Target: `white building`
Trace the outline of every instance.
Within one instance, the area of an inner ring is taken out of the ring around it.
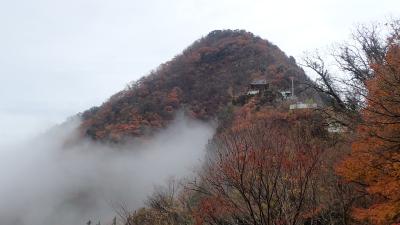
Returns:
[[[284,99],[288,99],[292,97],[292,92],[288,90],[286,91],[280,91],[281,94]]]
[[[249,90],[247,93],[247,95],[256,95],[260,93],[260,91],[258,90]]]
[[[306,103],[298,102],[294,104],[291,104],[290,106],[290,110],[299,109],[309,109],[316,108],[319,106],[315,103],[310,104]]]

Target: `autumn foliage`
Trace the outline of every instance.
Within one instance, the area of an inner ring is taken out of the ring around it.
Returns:
[[[251,224],[255,225],[274,224],[303,224],[307,221],[319,221],[318,217],[326,206],[319,197],[322,188],[320,174],[323,164],[322,155],[329,145],[324,141],[326,133],[317,116],[308,111],[294,114],[272,110],[264,110],[252,114],[245,119],[241,118],[229,129],[219,135],[212,143],[210,147],[209,159],[204,172],[201,177],[203,182],[197,189],[206,194],[199,205],[199,211],[197,218],[197,224]]]
[[[337,171],[347,180],[358,184],[360,190],[368,196],[368,200],[354,209],[354,216],[360,220],[369,221],[374,224],[388,224],[400,222],[400,46],[394,43],[389,49],[386,55],[384,63],[370,65],[374,70],[375,77],[368,82],[367,86],[369,92],[367,98],[367,105],[362,112],[363,124],[359,126],[357,132],[358,136],[357,140],[353,143],[351,155],[338,166]]]
[[[308,79],[302,70],[296,64],[293,58],[289,58],[275,45],[248,32],[240,30],[225,30],[223,31],[215,31],[195,42],[172,60],[161,65],[147,76],[131,84],[124,90],[113,96],[100,107],[95,107],[82,113],[83,122],[81,128],[82,134],[96,140],[107,140],[117,142],[123,141],[127,137],[136,137],[149,134],[158,129],[166,126],[171,121],[178,110],[182,110],[194,118],[205,120],[215,119],[226,107],[231,102],[233,97],[244,92],[252,80],[263,78],[283,89],[288,89],[290,85],[290,77],[294,77],[296,82],[301,83]]]
[[[121,142],[128,138],[150,135],[156,131],[166,127],[179,110],[192,118],[214,122],[218,125],[215,135],[208,145],[205,163],[194,180],[187,182],[178,193],[171,189],[151,195],[146,206],[134,212],[129,212],[125,218],[125,225],[153,224],[166,225],[303,225],[400,224],[400,63],[399,28],[394,30],[387,43],[376,36],[375,29],[364,31],[355,36],[361,49],[344,46],[338,60],[339,66],[350,78],[342,84],[334,82],[337,76],[328,72],[322,59],[308,61],[308,66],[319,74],[321,82],[313,82],[308,79],[292,58],[287,56],[274,45],[245,31],[214,31],[194,43],[175,58],[113,96],[100,107],[95,107],[83,113],[82,134],[95,140]],[[298,101],[319,96],[322,104],[316,109],[288,110],[291,99],[284,100],[278,91],[290,88],[290,77],[294,77],[296,88],[303,91],[296,94]],[[266,79],[272,87],[257,95],[246,95],[248,83],[255,79]],[[333,132],[328,129],[331,124],[347,127]],[[308,83],[315,91],[302,89],[302,83]]]

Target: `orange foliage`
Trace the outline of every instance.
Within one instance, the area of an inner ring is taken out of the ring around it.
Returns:
[[[225,30],[223,31],[214,31],[205,37],[197,41],[172,60],[163,64],[149,75],[132,84],[126,89],[113,96],[101,106],[87,111],[82,114],[83,122],[81,128],[82,134],[97,140],[122,140],[126,137],[133,136],[139,136],[149,133],[167,125],[174,118],[176,110],[183,109],[195,118],[205,120],[213,119],[232,101],[232,95],[236,95],[246,90],[249,82],[255,78],[273,79],[280,88],[289,88],[289,76],[293,76],[300,81],[307,79],[303,71],[295,64],[276,46],[248,32],[240,30]],[[278,65],[276,71],[269,69],[274,63]],[[279,79],[274,74],[279,72]]]
[[[207,195],[200,202],[197,215],[201,215],[197,224],[269,224],[301,224],[321,211],[321,206],[313,197],[317,188],[317,173],[320,163],[320,157],[324,149],[320,138],[324,136],[324,130],[320,123],[312,123],[317,117],[311,112],[304,111],[297,114],[290,114],[273,110],[263,110],[249,114],[247,112],[250,108],[244,107],[244,114],[239,112],[237,117],[231,128],[218,135],[211,148],[210,158],[205,173],[202,177],[203,185]]]
[[[365,123],[359,126],[357,140],[353,143],[351,155],[340,164],[337,169],[338,173],[343,176],[346,180],[358,183],[370,198],[370,203],[365,207],[359,207],[354,210],[354,216],[360,220],[368,220],[375,224],[388,224],[396,222],[400,223],[400,48],[397,44],[390,47],[386,57],[386,62],[379,65],[371,65],[376,75],[367,85],[369,92],[367,99],[367,105],[362,114]]]

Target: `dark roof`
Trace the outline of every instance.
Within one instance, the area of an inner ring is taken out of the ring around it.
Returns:
[[[249,84],[254,85],[266,85],[267,83],[268,82],[264,79],[260,79],[258,80],[254,80]]]

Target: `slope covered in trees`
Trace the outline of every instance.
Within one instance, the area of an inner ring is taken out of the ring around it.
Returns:
[[[355,142],[353,143],[351,156],[342,162],[337,171],[344,176],[347,180],[360,184],[362,191],[370,196],[368,204],[355,210],[355,216],[361,220],[366,219],[371,221],[375,224],[385,224],[400,220],[400,123],[400,45],[391,45],[385,59],[385,63],[373,65],[375,77],[367,83],[369,93],[367,97],[367,107],[362,111],[362,115],[364,122],[358,128],[358,136]]]
[[[168,189],[156,191],[149,199],[145,207],[134,212],[124,211],[124,224],[131,225],[147,224],[228,225],[293,225],[330,224],[334,225],[365,224],[391,225],[400,224],[400,151],[399,147],[400,89],[400,19],[384,25],[389,27],[386,34],[379,34],[377,26],[359,28],[354,35],[355,44],[342,44],[333,56],[343,74],[331,71],[322,57],[318,55],[310,55],[304,59],[304,65],[317,73],[317,82],[310,81],[292,58],[288,57],[274,45],[245,31],[214,31],[196,42],[182,53],[153,72],[112,97],[100,107],[83,112],[82,133],[96,140],[120,141],[127,137],[145,135],[168,125],[178,110],[182,110],[194,118],[205,120],[217,119],[219,128],[209,144],[206,159],[196,178],[180,185],[172,184]],[[286,102],[277,102],[266,100],[276,93],[268,88],[261,94],[250,97],[247,93],[248,85],[254,80],[266,80],[276,90],[288,90],[292,77],[296,85],[298,100],[324,98],[323,105],[315,109],[288,110]],[[328,129],[331,124],[340,126],[336,131]]]
[[[362,27],[358,29],[354,36],[356,44],[343,44],[333,56],[344,74],[332,73],[319,55],[306,57],[304,65],[315,71],[319,77],[316,82],[309,82],[308,85],[324,95],[330,107],[322,107],[316,110],[297,110],[289,111],[280,105],[273,107],[259,107],[256,97],[233,110],[230,126],[223,127],[210,142],[208,156],[203,167],[194,181],[184,183],[177,196],[169,188],[150,197],[147,206],[127,216],[126,224],[132,225],[147,224],[246,225],[309,225],[313,224],[358,225],[400,225],[400,151],[399,147],[400,73],[400,20],[394,20],[382,26]],[[335,134],[325,128],[326,123],[337,123],[346,128]],[[377,32],[383,28],[387,29],[385,34]],[[152,218],[164,218],[159,221]]]
[[[297,85],[304,83],[308,80],[302,69],[297,66],[293,57],[287,57],[277,46],[250,33],[242,30],[216,30],[195,42],[172,60],[159,66],[159,68],[148,75],[133,83],[126,89],[113,96],[101,106],[92,108],[82,114],[83,122],[81,128],[83,134],[97,140],[110,140],[116,142],[121,141],[126,137],[139,136],[150,133],[157,128],[165,127],[174,117],[175,112],[183,108],[186,113],[195,118],[206,120],[215,118],[226,110],[226,106],[232,101],[233,97],[243,93],[251,81],[255,79],[265,79],[279,89],[285,90],[290,88],[291,76]]]

